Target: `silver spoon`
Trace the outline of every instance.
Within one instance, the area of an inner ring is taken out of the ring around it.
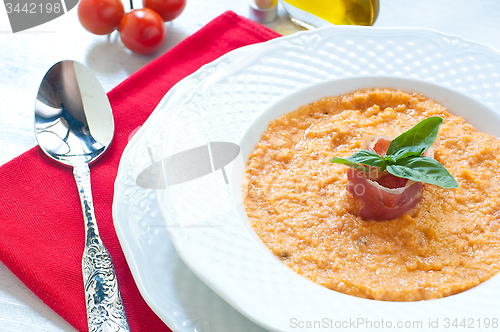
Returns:
[[[42,150],[51,158],[63,164],[73,167],[73,173],[78,187],[84,218],[86,237],[82,265],[89,331],[130,331],[127,321],[111,257],[101,241],[95,218],[91,189],[89,164],[102,155],[111,143],[114,132],[114,123],[110,104],[105,92],[94,74],[85,66],[77,62],[68,60],[57,63],[48,70],[41,83],[35,105],[35,130],[38,143]]]

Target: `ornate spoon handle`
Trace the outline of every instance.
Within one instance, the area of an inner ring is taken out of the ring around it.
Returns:
[[[86,241],[82,261],[82,265],[89,332],[111,331],[118,332],[126,332],[130,331],[124,309],[112,260],[99,235],[98,227],[96,223],[92,198],[89,167],[85,164],[83,165],[74,167],[73,172],[78,188],[84,217],[86,236]]]

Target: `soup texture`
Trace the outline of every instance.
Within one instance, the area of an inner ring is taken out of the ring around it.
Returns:
[[[500,140],[475,129],[461,118],[451,114],[442,106],[418,93],[410,93],[388,88],[374,88],[336,97],[324,98],[280,117],[271,122],[249,158],[242,187],[245,207],[252,226],[260,238],[281,261],[296,272],[316,283],[333,290],[362,298],[391,301],[415,301],[439,298],[465,291],[494,276],[500,268]],[[394,137],[408,130],[422,120],[432,116],[439,116],[445,119],[438,132],[439,146],[434,156],[454,177],[460,186],[456,189],[446,189],[424,183],[423,196],[417,205],[396,219],[381,221],[364,221],[357,215],[361,205],[346,189],[347,181],[346,166],[329,162],[335,157],[347,158],[360,149],[362,138],[367,135],[383,135]]]

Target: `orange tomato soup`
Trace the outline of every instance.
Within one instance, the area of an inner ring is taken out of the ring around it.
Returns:
[[[258,235],[271,251],[286,265],[306,278],[332,290],[364,298],[391,301],[414,301],[439,298],[462,292],[494,276],[500,267],[500,141],[496,137],[479,132],[461,118],[448,113],[444,107],[420,94],[384,88],[357,91],[343,96],[325,98],[284,115],[271,122],[249,158],[243,185],[244,202],[251,224]],[[429,116],[441,116],[444,120],[439,132],[440,145],[434,157],[445,166],[459,184],[458,189],[445,189],[424,183],[423,197],[417,205],[399,218],[383,221],[365,221],[356,215],[360,205],[347,190],[346,166],[329,162],[335,157],[347,158],[360,148],[361,139],[366,134],[396,137]]]

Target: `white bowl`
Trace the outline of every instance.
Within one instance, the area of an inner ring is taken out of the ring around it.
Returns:
[[[446,107],[452,113],[460,116],[480,130],[500,137],[500,115],[477,101],[455,91],[434,84],[413,79],[369,76],[334,80],[303,89],[283,99],[262,113],[250,126],[240,141],[241,157],[228,166],[231,195],[227,196],[227,189],[220,174],[214,173],[210,179],[177,190],[171,197],[172,202],[180,195],[186,195],[189,202],[203,205],[200,213],[183,214],[182,224],[178,223],[180,219],[166,217],[167,230],[179,254],[194,273],[226,301],[248,318],[269,330],[292,331],[309,322],[320,322],[318,326],[356,321],[389,322],[395,326],[396,321],[418,321],[428,324],[430,319],[442,320],[464,310],[462,306],[466,306],[469,317],[488,314],[493,318],[494,312],[492,304],[500,295],[500,279],[495,277],[477,287],[462,293],[441,299],[427,301],[403,303],[374,301],[342,294],[317,285],[293,272],[271,253],[257,236],[251,227],[242,202],[241,185],[246,161],[271,120],[323,97],[340,95],[364,88],[389,87],[409,92],[420,92]]]

